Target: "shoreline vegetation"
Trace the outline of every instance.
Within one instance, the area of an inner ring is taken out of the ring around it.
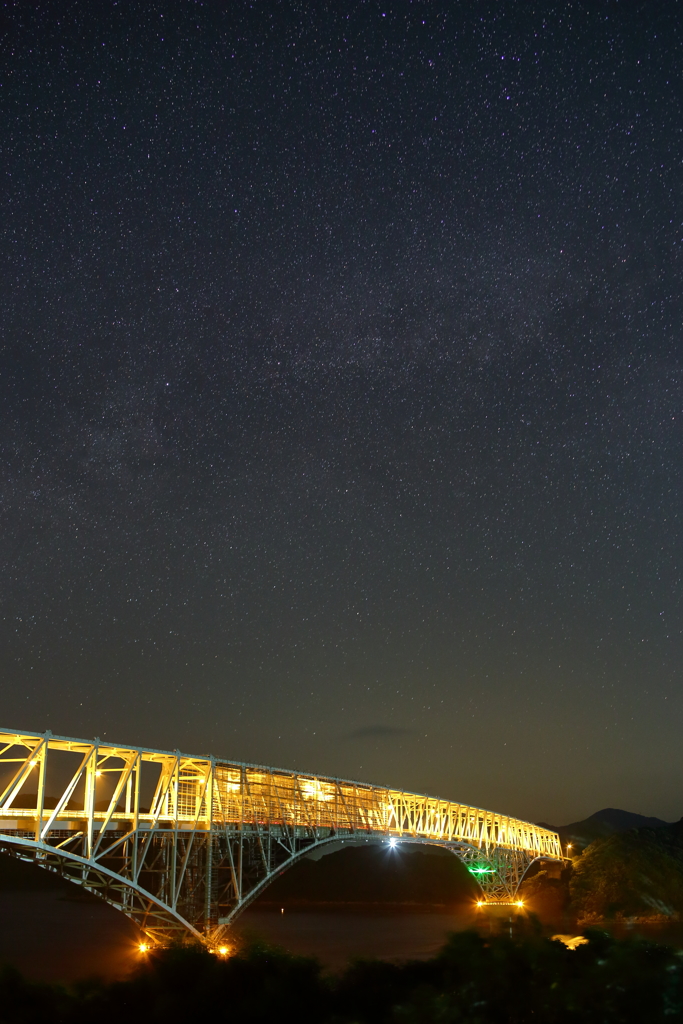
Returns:
[[[259,942],[248,943],[223,958],[196,946],[173,947],[142,956],[138,966],[127,980],[106,984],[93,979],[69,987],[29,982],[11,968],[0,969],[0,1022],[30,1024],[71,1022],[109,1024],[124,1019],[131,1024],[193,1020],[210,1013],[212,1019],[260,1024],[295,1021],[299,1024],[525,1024],[533,1019],[549,1024],[656,1024],[683,1016],[683,956],[676,949],[639,939],[620,940],[598,930],[588,931],[584,941],[569,943],[544,937],[536,920],[519,917],[512,930],[485,937],[474,931],[452,933],[439,953],[431,959],[396,963],[379,960],[357,960],[338,973],[325,972],[314,958],[295,956]]]
[[[655,828],[641,828],[619,833],[597,840],[590,844],[574,862],[569,887],[571,905],[579,920],[587,923],[608,920],[614,920],[650,923],[680,921],[683,914],[683,821]]]
[[[579,849],[559,878],[552,878],[544,870],[539,871],[523,883],[520,891],[528,907],[543,919],[561,916],[572,918],[578,928],[614,924],[627,926],[640,925],[669,925],[683,920],[683,819],[679,822],[615,831],[598,837]]]

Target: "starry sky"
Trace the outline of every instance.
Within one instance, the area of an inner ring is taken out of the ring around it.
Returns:
[[[2,725],[217,755],[385,783],[559,824],[611,805],[671,819],[681,816],[683,392],[682,290],[683,231],[681,25],[676,5],[658,2],[465,3],[293,0],[21,2],[2,5],[0,290],[1,484],[0,660]]]

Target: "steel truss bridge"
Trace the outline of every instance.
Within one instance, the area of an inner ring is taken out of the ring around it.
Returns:
[[[160,945],[189,936],[210,946],[220,943],[238,914],[290,865],[319,848],[366,842],[414,842],[442,846],[463,860],[480,885],[483,903],[512,904],[525,872],[534,861],[562,861],[558,834],[504,815],[453,802],[374,785],[206,757],[42,734],[0,730],[0,850],[55,872],[99,896],[134,920],[151,943]]]

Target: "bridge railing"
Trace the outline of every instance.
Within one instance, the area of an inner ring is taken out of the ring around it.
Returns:
[[[343,834],[370,832],[402,837],[464,844],[481,849],[508,849],[539,857],[562,858],[558,834],[524,821],[460,803],[342,779],[164,751],[40,734],[0,730],[0,832],[30,833],[39,843],[58,832],[81,831],[89,854],[102,844],[104,831],[130,832],[151,829],[194,831],[239,830],[245,827],[320,830]]]

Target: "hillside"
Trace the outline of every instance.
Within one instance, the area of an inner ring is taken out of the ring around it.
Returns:
[[[585,921],[615,918],[676,919],[683,917],[683,818],[680,822],[652,828],[635,829],[594,840],[575,861],[570,890],[573,909]]]

